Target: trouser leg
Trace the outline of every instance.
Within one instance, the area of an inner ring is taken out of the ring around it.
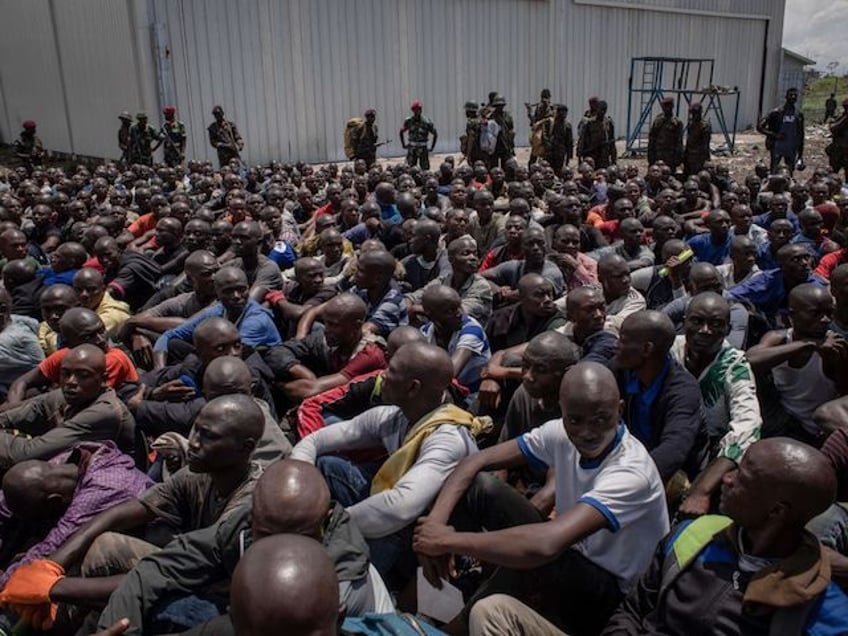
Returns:
[[[84,577],[103,577],[126,573],[133,569],[138,562],[144,557],[159,551],[159,547],[135,537],[114,532],[105,532],[95,540],[85,555],[81,567],[81,572]]]
[[[473,608],[469,617],[470,636],[566,636],[565,633],[532,609],[511,596],[501,594],[497,594],[480,601]]]

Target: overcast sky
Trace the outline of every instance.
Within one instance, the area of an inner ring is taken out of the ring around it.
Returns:
[[[836,61],[841,63],[836,72],[840,75],[848,72],[848,12],[848,0],[786,0],[786,7],[783,36],[783,46],[817,62],[816,68],[824,71],[829,62]]]

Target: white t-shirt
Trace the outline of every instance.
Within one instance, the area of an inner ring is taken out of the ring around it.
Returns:
[[[659,542],[670,529],[663,484],[656,466],[644,446],[620,424],[615,440],[607,454],[595,460],[582,460],[576,448],[567,437],[562,418],[548,422],[517,438],[520,449],[530,464],[542,470],[553,465],[556,479],[556,513],[563,514],[579,503],[591,505],[604,515],[608,522],[608,527],[597,531],[573,546],[591,561],[617,577],[622,590],[625,594],[647,568]]]

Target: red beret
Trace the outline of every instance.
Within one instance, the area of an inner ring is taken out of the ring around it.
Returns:
[[[662,104],[666,105],[674,105],[674,98],[670,97],[664,97],[661,101]]]
[[[422,108],[422,104],[420,100],[416,100],[412,102],[411,107],[410,105],[411,110],[421,109]]]
[[[595,105],[599,103],[599,98],[595,96],[589,98],[588,103],[591,105]]]
[[[364,114],[366,117],[370,115],[376,115],[376,110],[372,108],[368,108],[364,113]]]
[[[176,110],[177,109],[173,106],[167,106],[163,108],[163,114],[168,115],[170,115],[175,114]]]
[[[694,102],[690,104],[689,110],[692,111],[700,111],[702,110],[702,106],[700,102]]]
[[[22,127],[25,129],[35,129],[36,127],[36,122],[32,120],[27,120],[22,123]]]

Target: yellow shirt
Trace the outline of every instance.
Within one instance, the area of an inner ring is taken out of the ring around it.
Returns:
[[[99,305],[96,310],[97,315],[100,317],[106,327],[107,335],[111,339],[116,338],[122,326],[130,318],[129,306],[127,303],[113,299],[108,291],[104,295]]]
[[[57,350],[57,346],[58,334],[45,322],[43,321],[39,323],[37,336],[39,343],[45,354],[45,356],[49,356]]]

